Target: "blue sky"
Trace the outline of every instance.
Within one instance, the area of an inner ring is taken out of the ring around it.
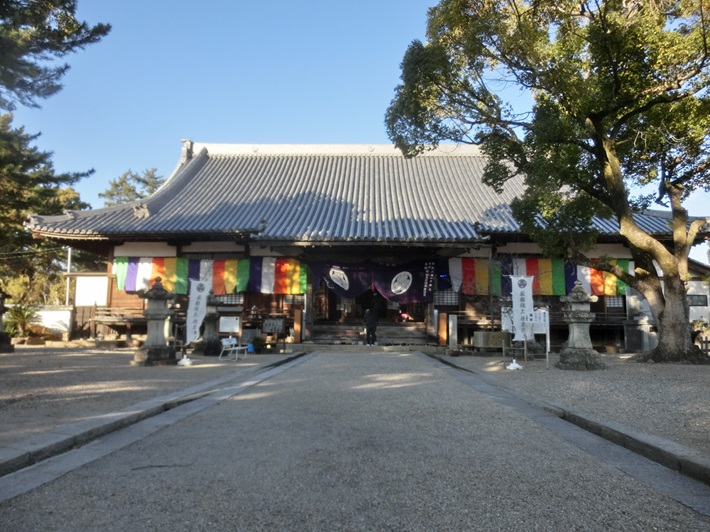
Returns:
[[[301,143],[389,143],[384,127],[384,114],[399,81],[399,66],[409,42],[424,35],[427,10],[436,0],[366,0],[339,2],[321,0],[256,2],[240,0],[137,0],[103,1],[79,0],[78,17],[91,23],[106,22],[114,26],[110,34],[103,40],[67,58],[72,68],[64,79],[64,90],[43,102],[40,110],[17,109],[14,125],[24,125],[30,133],[42,132],[38,146],[52,153],[57,171],[79,171],[94,168],[95,174],[78,185],[83,199],[98,208],[103,202],[95,195],[107,188],[108,182],[130,169],[139,172],[154,166],[163,177],[171,173],[178,161],[182,137],[201,142],[262,144]]]
[[[108,187],[108,182],[130,169],[137,172],[156,167],[159,175],[168,176],[178,162],[182,137],[198,142],[261,144],[311,144],[390,143],[384,128],[384,114],[399,81],[401,59],[411,40],[424,38],[427,9],[437,4],[437,0],[360,0],[356,2],[275,0],[262,2],[239,0],[131,0],[111,1],[79,0],[78,17],[90,23],[110,23],[113,29],[105,39],[67,58],[71,67],[60,93],[41,103],[41,109],[17,108],[14,126],[24,126],[28,133],[42,133],[36,144],[42,150],[51,151],[57,172],[95,170],[95,174],[76,185],[83,199],[95,207],[103,206],[97,195]],[[690,204],[691,215],[707,214],[707,194],[698,194]],[[707,246],[697,247],[693,257],[707,262]]]

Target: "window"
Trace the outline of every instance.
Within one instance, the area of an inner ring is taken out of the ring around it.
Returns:
[[[606,307],[609,308],[623,308],[623,297],[621,296],[607,296],[605,297],[606,301]]]
[[[244,305],[244,293],[237,293],[235,294],[227,294],[223,295],[215,296],[219,303],[225,305]]]
[[[687,298],[689,306],[697,306],[704,307],[708,306],[708,295],[699,295],[687,295]]]
[[[283,296],[283,304],[288,305],[305,305],[305,295],[301,294],[296,295],[294,294],[287,294]]]
[[[435,305],[446,306],[458,306],[459,302],[458,293],[452,290],[443,290],[441,291],[435,291],[433,299]]]

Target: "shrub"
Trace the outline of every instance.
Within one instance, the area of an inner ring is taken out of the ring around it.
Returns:
[[[23,337],[28,335],[29,331],[29,326],[34,323],[38,323],[41,319],[36,306],[28,304],[17,304],[9,308],[5,315],[6,330],[7,334],[13,336],[9,331],[14,331],[16,336]]]

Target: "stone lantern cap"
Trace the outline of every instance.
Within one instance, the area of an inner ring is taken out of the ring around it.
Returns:
[[[206,299],[206,305],[213,306],[218,306],[220,302],[214,294],[214,292],[211,288]]]
[[[169,300],[174,298],[176,295],[168,291],[162,286],[162,277],[156,277],[152,287],[148,291],[138,290],[138,296],[144,299],[155,300]]]
[[[589,295],[583,287],[581,281],[576,280],[573,289],[570,291],[569,295],[560,297],[560,301],[564,303],[568,303],[573,305],[577,304],[581,304],[594,302],[598,302],[598,296],[593,295]]]

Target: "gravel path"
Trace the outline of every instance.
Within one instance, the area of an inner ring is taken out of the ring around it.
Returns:
[[[78,422],[125,408],[140,402],[232,374],[237,371],[256,367],[261,364],[283,359],[284,355],[252,355],[238,362],[230,361],[218,361],[216,357],[192,357],[193,365],[189,367],[168,366],[158,367],[130,366],[133,350],[69,349],[62,348],[50,349],[17,346],[14,354],[0,354],[0,418],[2,422],[0,433],[0,447],[5,447],[65,424]]]
[[[501,386],[570,410],[592,414],[597,419],[617,422],[647,434],[663,437],[699,451],[710,457],[710,366],[676,365],[631,362],[628,355],[603,355],[609,369],[585,372],[556,369],[553,363],[558,359],[551,354],[548,370],[545,360],[517,361],[526,366],[521,370],[505,370],[511,360],[500,357],[442,357],[451,363],[470,370],[485,378],[492,379]]]
[[[704,531],[710,529],[710,520],[610,467],[509,408],[503,407],[454,377],[437,362],[420,354],[401,352],[342,354],[322,352],[234,397],[28,493],[0,505],[0,522],[5,530],[329,530],[495,530],[516,531],[547,530]]]

